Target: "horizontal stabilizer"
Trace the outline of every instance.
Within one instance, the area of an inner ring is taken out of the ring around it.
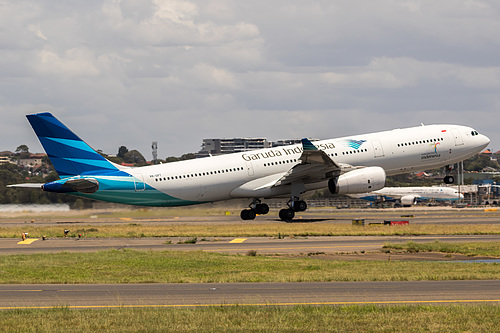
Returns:
[[[7,187],[14,188],[27,188],[42,189],[44,184],[42,183],[25,183],[23,184],[17,184],[7,185]]]
[[[96,179],[90,178],[75,178],[77,179],[62,180],[58,180],[53,182],[47,183],[42,186],[44,191],[61,193],[76,192],[84,193],[88,194],[95,193],[99,188],[99,183]]]

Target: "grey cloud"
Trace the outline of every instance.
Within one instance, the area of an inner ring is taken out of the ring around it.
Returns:
[[[274,139],[308,136],[321,138],[429,123],[451,123],[470,124],[491,137],[493,147],[498,146],[500,138],[494,126],[500,104],[497,92],[500,84],[499,43],[500,5],[493,1],[456,2],[451,0],[435,1],[301,1],[287,0],[238,2],[226,0],[195,1],[123,0],[64,1],[55,7],[51,1],[26,1],[5,2],[0,13],[0,110],[2,117],[0,150],[12,149],[31,140],[36,151],[41,151],[23,115],[47,110],[53,112],[94,147],[114,154],[120,145],[141,150],[147,157],[153,140],[159,141],[159,156],[176,155],[197,150],[204,137],[264,136]]]

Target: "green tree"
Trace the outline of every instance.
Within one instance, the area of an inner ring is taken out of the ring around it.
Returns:
[[[188,154],[184,154],[180,157],[171,156],[166,158],[165,161],[167,163],[175,162],[183,160],[188,160],[197,158],[195,157],[197,156],[193,153],[186,153]]]
[[[478,154],[464,161],[464,170],[471,171],[480,171],[485,168],[487,167],[491,167],[497,169],[499,168],[499,164],[495,161],[492,161],[490,157],[488,155],[482,154]]]
[[[180,160],[186,160],[195,159],[196,157],[197,156],[193,153],[186,153],[188,154],[183,154],[180,158]]]
[[[19,154],[24,153],[29,153],[29,149],[27,145],[21,145],[17,147],[15,152]]]
[[[168,157],[165,160],[166,163],[176,162],[180,160],[180,158],[172,156]]]
[[[132,163],[142,165],[146,164],[146,161],[142,154],[139,151],[135,150],[131,150],[124,155],[124,158],[123,158],[126,163]]]
[[[118,150],[118,152],[117,157],[124,158],[125,154],[126,154],[130,151],[124,146],[120,146]]]
[[[29,153],[29,149],[27,145],[21,145],[17,147],[15,152],[16,152],[19,158],[23,159],[30,158],[31,154]]]

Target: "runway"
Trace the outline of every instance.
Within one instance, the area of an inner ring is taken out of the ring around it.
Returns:
[[[178,307],[252,305],[320,305],[415,304],[489,303],[500,303],[500,280],[489,280],[487,281],[459,281],[343,282],[287,283],[235,283],[213,284],[209,283],[197,284],[113,284],[89,285],[0,285],[0,309],[63,307],[75,308],[130,307]]]

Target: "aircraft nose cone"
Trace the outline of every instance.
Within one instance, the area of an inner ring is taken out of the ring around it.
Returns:
[[[490,141],[490,140],[487,136],[480,134],[478,140],[479,138],[480,146],[484,148],[485,148],[489,145]]]

